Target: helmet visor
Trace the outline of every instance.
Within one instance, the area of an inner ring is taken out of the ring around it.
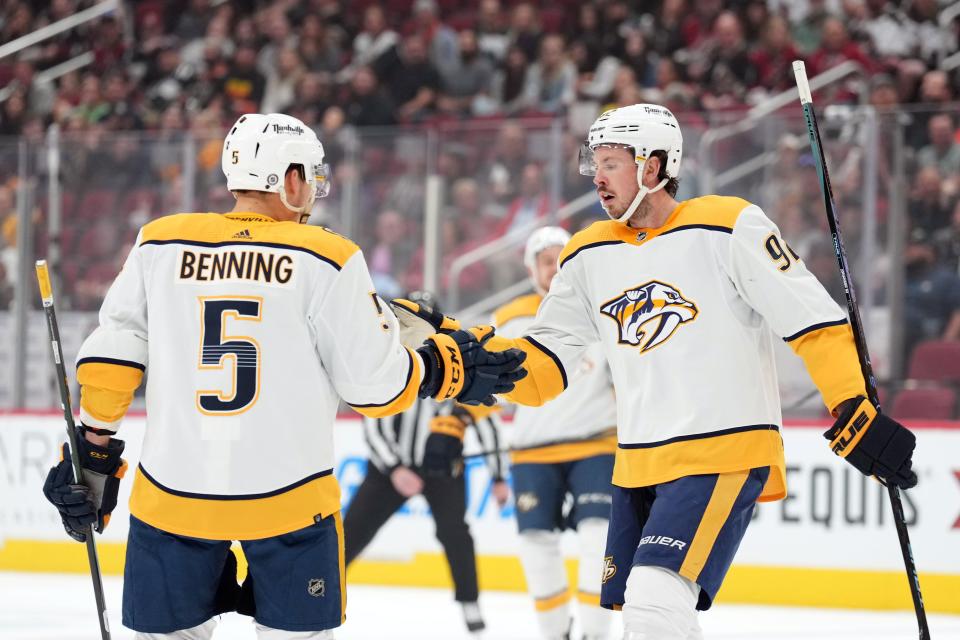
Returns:
[[[580,175],[591,176],[595,176],[597,171],[597,167],[593,151],[586,142],[580,146],[578,161],[579,171]]]
[[[329,165],[325,163],[321,163],[313,165],[313,177],[315,188],[315,194],[317,198],[321,198],[325,197],[329,194],[331,186]]]

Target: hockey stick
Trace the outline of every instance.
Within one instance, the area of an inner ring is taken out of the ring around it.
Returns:
[[[848,314],[851,325],[869,400],[880,411],[876,380],[874,376],[856,300],[854,288],[841,236],[829,177],[813,104],[811,92],[803,61],[793,61],[793,68],[807,127],[808,134],[818,174],[826,212],[845,293]],[[928,640],[930,636],[916,566],[914,561],[900,494],[897,486],[887,485],[888,492],[918,623],[920,640]]]
[[[74,474],[78,482],[83,483],[83,477],[78,450],[78,443],[74,419],[71,406],[57,320],[54,305],[53,293],[46,260],[37,260],[36,265],[36,272],[47,323],[57,375],[61,403],[67,428],[68,440]],[[110,640],[111,636],[103,588],[101,571],[93,535],[93,525],[88,525],[83,532],[86,539],[86,547],[94,591],[102,640]]]

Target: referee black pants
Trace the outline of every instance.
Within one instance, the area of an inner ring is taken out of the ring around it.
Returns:
[[[461,602],[475,602],[478,598],[478,587],[474,543],[465,519],[466,507],[465,481],[462,475],[457,478],[424,478],[423,494],[431,510],[436,526],[436,537],[444,549],[455,587],[455,600]],[[372,540],[377,532],[407,500],[395,490],[389,477],[369,462],[366,475],[349,506],[343,520],[346,564],[350,564]]]

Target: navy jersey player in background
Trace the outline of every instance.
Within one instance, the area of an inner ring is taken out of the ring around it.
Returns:
[[[239,607],[254,615],[259,638],[329,638],[345,618],[344,556],[339,487],[332,471],[334,459],[332,429],[341,398],[366,416],[379,417],[407,410],[420,396],[493,404],[493,393],[511,388],[522,353],[490,357],[471,332],[457,331],[408,348],[400,344],[396,315],[377,297],[361,252],[354,243],[323,228],[304,225],[316,197],[325,195],[329,186],[322,147],[314,132],[296,118],[280,114],[242,116],[225,138],[221,164],[237,204],[231,212],[181,214],[160,218],[145,225],[101,307],[99,327],[83,342],[76,367],[80,390],[80,455],[91,486],[71,484],[69,458],[52,468],[43,491],[60,511],[67,532],[82,541],[87,522],[102,530],[117,499],[123,442],[113,437],[146,370],[147,427],[130,499],[131,517],[124,578],[123,621],[139,638],[204,640],[212,636],[216,614]],[[237,584],[231,540],[240,540],[250,568],[242,590]]]
[[[600,202],[609,217],[576,234],[560,255],[560,268],[534,322],[520,339],[492,338],[487,349],[516,347],[525,351],[527,375],[505,398],[521,404],[540,405],[563,391],[589,345],[600,342],[612,372],[618,406],[618,441],[613,477],[614,490],[600,604],[622,611],[627,640],[692,640],[702,637],[696,611],[709,608],[729,568],[757,502],[783,499],[787,492],[781,429],[782,422],[772,341],[782,339],[800,356],[836,423],[825,433],[832,449],[861,472],[906,489],[918,481],[911,468],[915,437],[906,427],[875,411],[868,401],[849,320],[759,207],[739,198],[710,195],[679,202],[675,198],[682,157],[682,136],[676,117],[662,105],[638,104],[605,112],[594,122],[581,155],[581,172],[593,176]],[[848,425],[858,424],[857,437],[847,442]],[[401,313],[402,323],[418,321]]]

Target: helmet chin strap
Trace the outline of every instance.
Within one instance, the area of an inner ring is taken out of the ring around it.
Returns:
[[[288,202],[284,186],[280,185],[278,192],[282,203],[287,209],[300,215],[298,223],[304,224],[309,217],[316,197],[316,191],[312,189],[310,193],[310,196],[305,204],[300,207],[294,207]]]
[[[624,213],[616,221],[625,225],[632,216],[646,195],[650,193],[654,193],[662,189],[667,183],[670,178],[665,178],[656,186],[652,188],[648,188],[642,184],[642,175],[646,162],[642,165],[638,165],[637,174],[637,180],[639,187],[638,192],[631,204]]]

